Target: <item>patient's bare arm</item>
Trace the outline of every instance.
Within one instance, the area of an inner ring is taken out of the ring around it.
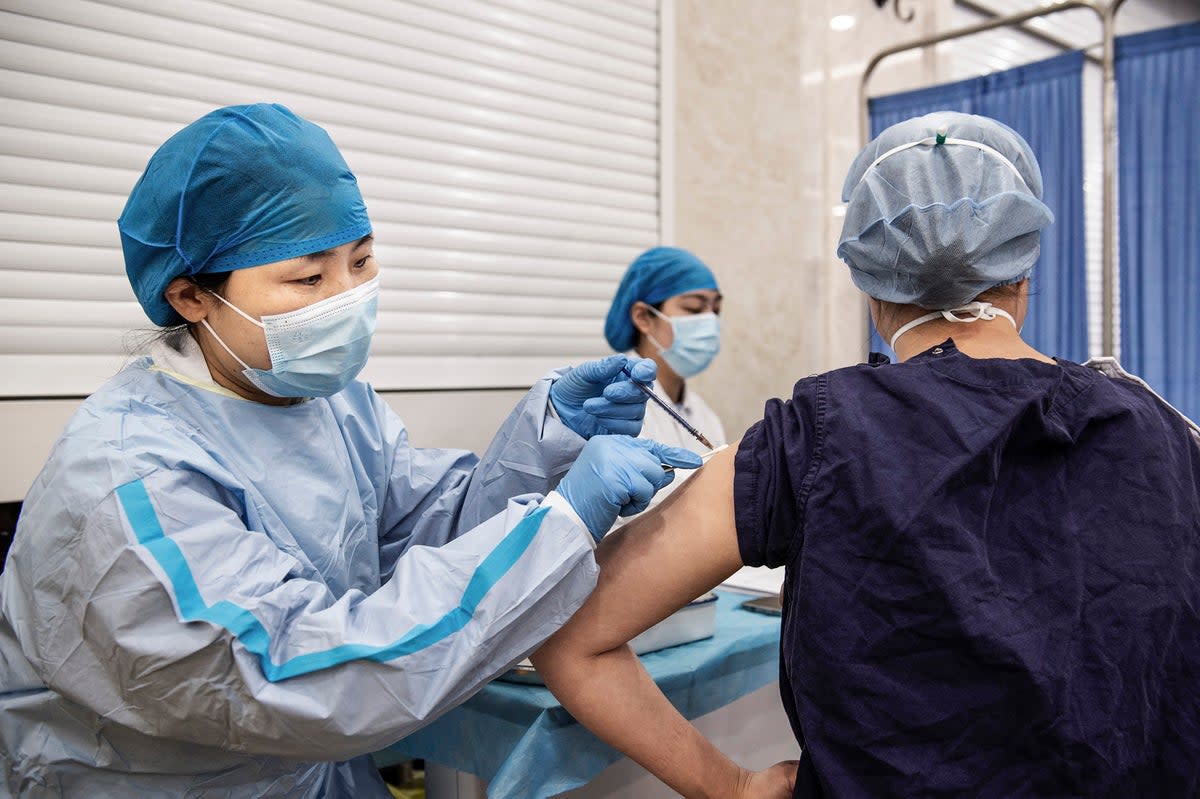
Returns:
[[[685,797],[791,797],[796,764],[782,763],[764,772],[750,773],[726,758],[674,709],[625,643],[716,585],[742,566],[735,531],[733,501],[733,461],[737,444],[718,454],[658,508],[604,538],[596,552],[601,569],[597,589],[577,614],[531,658],[547,685],[573,715],[606,742],[630,756]]]

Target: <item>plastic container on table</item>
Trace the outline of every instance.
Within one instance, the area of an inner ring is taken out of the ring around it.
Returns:
[[[717,594],[710,592],[693,601],[654,626],[635,637],[629,644],[634,652],[639,655],[711,637],[714,633],[717,601]],[[527,658],[498,678],[502,681],[542,685],[542,680]]]

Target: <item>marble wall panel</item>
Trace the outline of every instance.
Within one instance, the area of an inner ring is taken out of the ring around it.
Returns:
[[[858,85],[868,59],[881,49],[922,36],[947,23],[952,0],[900,0],[900,11],[915,15],[904,24],[891,7],[880,11],[872,0],[675,0],[675,244],[693,250],[715,269],[725,295],[723,354],[693,384],[723,418],[729,435],[735,438],[761,416],[764,399],[790,396],[792,383],[803,376],[857,362],[865,355],[865,305],[835,253],[842,218],[837,214],[844,174],[860,147]],[[934,82],[937,55],[919,52],[889,59],[870,84],[874,91],[892,91]],[[833,31],[830,21],[839,14],[854,17],[852,28]]]

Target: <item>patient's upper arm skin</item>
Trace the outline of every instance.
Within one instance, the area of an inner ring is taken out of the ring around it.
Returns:
[[[600,571],[597,588],[581,609],[549,643],[597,653],[620,646],[723,581],[742,565],[736,536],[733,501],[734,458],[738,447],[736,442],[713,457],[660,505],[602,539],[596,553]]]

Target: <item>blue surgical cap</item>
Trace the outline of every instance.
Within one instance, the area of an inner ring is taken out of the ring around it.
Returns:
[[[857,156],[845,181],[841,199],[848,204],[837,253],[850,268],[853,281],[865,294],[880,300],[943,309],[961,306],[991,288],[1027,279],[1040,252],[1040,229],[1053,222],[1053,214],[1042,201],[1042,175],[1031,148],[1014,130],[988,117],[939,111],[888,127]]]
[[[354,241],[371,233],[371,225],[354,175],[325,131],[278,104],[257,104],[219,108],[182,129],[158,148],[132,192],[118,221],[127,274],[140,304],[155,325],[170,325],[184,322],[164,298],[165,287],[176,277],[237,270],[315,253]]]
[[[627,351],[636,345],[636,331],[629,316],[634,302],[640,301],[655,305],[677,295],[691,291],[718,288],[715,276],[699,258],[685,250],[672,247],[657,247],[646,251],[630,264],[619,285],[606,319],[605,335],[610,347],[619,352]]]

